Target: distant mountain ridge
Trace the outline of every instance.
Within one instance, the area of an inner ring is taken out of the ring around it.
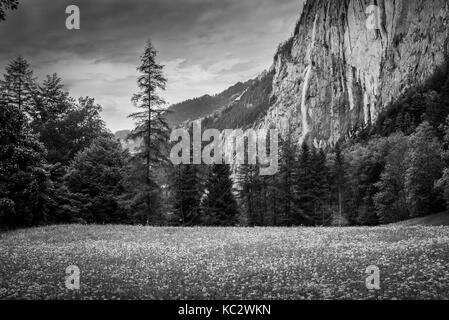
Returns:
[[[250,80],[243,83],[239,82],[222,92],[214,96],[206,95],[196,98],[187,100],[183,102],[175,104],[169,107],[169,113],[166,117],[168,123],[172,128],[186,122],[196,120],[212,114],[225,108],[241,96],[251,84],[253,80]]]
[[[231,129],[250,128],[257,122],[262,120],[267,113],[268,109],[273,102],[272,97],[272,85],[274,74],[274,69],[261,73],[256,79],[250,80],[249,85],[241,95],[226,107],[204,118],[203,124],[205,127],[218,129],[222,130],[227,129]]]

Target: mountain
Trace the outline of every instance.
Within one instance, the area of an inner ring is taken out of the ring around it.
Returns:
[[[421,85],[435,73],[445,62],[448,51],[448,2],[444,0],[425,1],[421,0],[380,0],[377,7],[370,6],[373,1],[349,0],[342,1],[322,0],[308,0],[291,39],[281,47],[275,57],[274,66],[275,71],[272,94],[274,102],[260,126],[275,126],[285,132],[289,123],[295,131],[298,142],[306,139],[321,144],[331,144],[358,128],[374,123],[382,112],[393,102],[414,87]],[[378,17],[378,29],[371,30],[370,19]]]
[[[223,109],[240,97],[252,82],[251,80],[244,83],[239,82],[221,93],[213,96],[207,95],[175,104],[169,107],[169,112],[166,118],[169,125],[172,127],[179,125],[187,121],[191,121],[199,119]]]
[[[222,130],[226,129],[247,128],[252,126],[257,121],[263,119],[267,112],[272,102],[271,97],[274,70],[265,71],[258,77],[250,81],[249,84],[245,90],[240,96],[225,107],[211,115],[204,117],[203,125],[209,128],[213,128]]]
[[[276,128],[285,136],[290,130],[299,144],[305,140],[322,146],[331,145],[345,137],[374,123],[391,105],[415,88],[424,84],[447,63],[449,41],[449,4],[447,0],[374,0],[307,0],[291,38],[279,46],[270,69],[256,79],[240,85],[234,96],[227,95],[224,103],[216,103],[212,97],[201,97],[198,105],[192,100],[177,105],[172,108],[178,115],[178,122],[201,116],[206,119],[207,126],[219,128],[254,127]],[[233,99],[240,93],[239,99]],[[197,106],[199,112],[193,112]]]

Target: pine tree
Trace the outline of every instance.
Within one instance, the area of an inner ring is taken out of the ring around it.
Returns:
[[[312,153],[311,148],[305,141],[301,147],[297,164],[295,167],[295,186],[294,191],[295,203],[297,210],[295,218],[295,225],[308,225],[314,223],[315,209],[315,204],[316,200],[313,191],[313,173]]]
[[[297,161],[296,156],[296,148],[292,140],[292,135],[288,134],[286,139],[280,141],[280,154],[279,175],[276,189],[280,206],[282,206],[283,215],[280,217],[279,222],[282,225],[293,225],[295,213],[296,208],[294,202],[295,197],[294,193],[295,173],[294,169]]]
[[[205,186],[205,196],[202,202],[202,219],[204,224],[210,226],[231,226],[236,225],[238,213],[237,203],[234,196],[233,189],[233,182],[231,178],[231,171],[229,165],[221,164],[214,164],[211,168]]]
[[[344,196],[345,174],[345,162],[340,143],[335,144],[333,164],[331,167],[330,173],[332,182],[332,194],[333,202],[337,204],[337,214],[334,218],[334,224],[341,225],[346,223],[343,214]]]
[[[314,199],[314,219],[316,224],[325,225],[329,223],[330,216],[329,215],[329,195],[330,191],[329,187],[328,178],[327,158],[325,153],[323,149],[321,149],[317,152],[313,152],[312,157],[312,169],[313,175],[311,193]]]
[[[158,184],[157,184],[155,179],[151,179],[149,186],[147,176],[146,178],[147,168],[146,164],[140,157],[132,157],[125,166],[123,183],[124,187],[124,195],[120,198],[121,206],[128,212],[128,216],[132,224],[145,225],[164,225],[166,222],[166,217],[163,212],[164,202],[162,197],[163,193],[162,187]],[[150,196],[151,206],[152,212],[150,216],[148,213],[148,198]]]
[[[65,90],[60,77],[55,73],[50,76],[48,74],[42,84],[38,86],[38,91],[36,97],[36,106],[32,115],[33,121],[33,126],[39,131],[39,127],[51,121],[57,121],[63,118],[70,110],[74,108],[74,101],[69,97],[69,93]]]
[[[157,52],[150,41],[148,41],[144,53],[141,58],[141,64],[137,69],[140,75],[137,82],[140,91],[133,96],[132,100],[135,106],[143,110],[129,116],[136,120],[137,127],[130,136],[131,139],[142,138],[144,142],[142,149],[138,156],[146,161],[146,175],[145,173],[148,194],[146,195],[147,217],[149,222],[151,215],[155,213],[151,203],[151,200],[157,190],[151,186],[156,185],[151,169],[158,165],[168,162],[167,155],[169,137],[168,136],[169,128],[166,122],[165,117],[166,109],[164,108],[165,102],[159,95],[158,90],[165,90],[167,81],[163,74],[163,66],[156,62]]]
[[[97,133],[99,136],[103,130],[103,126],[99,117],[100,109],[88,100],[84,104],[77,108],[75,101],[69,97],[69,93],[65,90],[62,84],[62,79],[55,74],[51,76],[47,76],[42,85],[38,85],[38,91],[35,97],[36,106],[31,115],[32,119],[31,125],[33,132],[39,136],[40,140],[45,146],[48,152],[47,161],[53,164],[59,163],[68,164],[75,154],[89,145],[93,138],[86,138],[86,129],[94,124],[99,129]],[[84,141],[82,145],[78,147],[74,147],[75,140]],[[90,109],[94,112],[80,112],[82,107],[86,111]]]
[[[240,166],[237,173],[238,195],[237,193],[243,211],[246,224],[247,225],[252,227],[261,225],[261,192],[260,194],[261,186],[261,178],[259,174],[259,166],[257,165],[246,164]]]
[[[182,226],[190,226],[199,224],[200,212],[200,206],[201,198],[203,193],[201,179],[197,165],[178,165],[174,170],[174,181],[172,185],[173,193],[173,206],[175,215]]]
[[[282,206],[281,206],[279,189],[278,186],[278,182],[279,178],[278,175],[271,175],[273,176],[263,177],[266,181],[267,187],[267,194],[266,201],[268,201],[268,217],[266,218],[271,218],[271,223],[268,225],[275,226],[282,225],[283,221],[282,216],[283,218]]]
[[[261,210],[259,210],[259,224],[260,226],[264,226],[268,223],[267,219],[269,215],[268,196],[269,198],[268,178],[265,176],[260,176],[260,186],[259,190],[260,190],[259,196],[260,198]]]
[[[42,224],[47,221],[48,186],[48,173],[45,168],[45,149],[31,133],[25,113],[13,104],[9,104],[4,97],[3,92],[0,92],[0,228],[11,228],[24,227]]]
[[[29,64],[24,58],[19,56],[19,57],[12,61],[6,68],[6,72],[4,75],[4,79],[1,83],[1,87],[6,103],[19,109],[20,112],[24,112],[29,115],[33,113],[35,108],[35,97],[37,93],[37,89],[36,82]]]

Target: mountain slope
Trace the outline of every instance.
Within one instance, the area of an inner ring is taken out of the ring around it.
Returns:
[[[167,121],[169,125],[173,127],[188,121],[190,121],[202,118],[226,107],[241,96],[252,82],[251,80],[244,83],[240,82],[224,91],[221,93],[214,96],[207,95],[172,105],[169,109],[169,113],[167,116]]]
[[[374,2],[370,0],[307,0],[292,37],[280,45],[269,72],[265,72],[259,77],[235,88],[227,89],[236,95],[224,94],[224,103],[218,103],[208,96],[173,106],[175,123],[205,116],[207,126],[220,129],[245,127],[266,128],[277,128],[284,136],[289,132],[293,133],[293,139],[299,143],[306,140],[320,146],[332,145],[341,138],[349,136],[375,122],[386,109],[412,89],[422,85],[438,71],[447,61],[449,45],[449,0],[379,0]],[[377,16],[379,22],[375,29],[366,22]],[[234,100],[238,92],[240,99]],[[378,3],[374,8],[371,3]]]
[[[213,128],[221,130],[228,129],[247,128],[252,126],[257,121],[263,119],[267,112],[271,104],[272,83],[274,74],[273,70],[268,71],[270,72],[265,71],[257,78],[250,81],[250,84],[242,94],[225,108],[205,118],[204,123],[204,127]]]

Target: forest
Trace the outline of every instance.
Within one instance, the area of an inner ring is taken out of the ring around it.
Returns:
[[[18,57],[7,66],[1,82],[0,137],[0,225],[4,228],[32,227],[37,225],[69,223],[110,224],[139,224],[185,226],[285,226],[378,225],[445,211],[449,198],[449,121],[440,121],[447,117],[449,81],[446,76],[435,77],[426,86],[415,89],[380,116],[377,122],[331,148],[323,150],[306,143],[300,146],[288,139],[281,139],[279,172],[272,176],[260,176],[258,165],[242,165],[237,168],[226,165],[172,165],[168,159],[170,127],[166,124],[164,102],[156,93],[166,85],[162,66],[155,62],[156,52],[149,41],[143,56],[137,93],[132,99],[142,111],[132,115],[137,122],[130,138],[141,137],[144,142],[138,153],[130,154],[108,130],[100,115],[102,108],[90,97],[73,98],[64,88],[61,79],[54,73],[39,83],[25,58]],[[149,109],[152,119],[148,127]],[[148,74],[153,81],[146,82]]]

